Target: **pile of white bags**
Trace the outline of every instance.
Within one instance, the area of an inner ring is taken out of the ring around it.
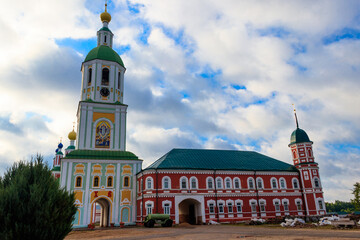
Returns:
[[[326,217],[320,218],[320,220],[318,225],[322,226],[327,225],[331,225],[333,221],[338,221],[339,219],[339,217],[334,215],[330,217]]]
[[[285,222],[282,222],[280,225],[283,227],[293,227],[298,225],[302,225],[306,223],[305,222],[303,219],[299,218],[294,218],[296,219],[285,219]]]

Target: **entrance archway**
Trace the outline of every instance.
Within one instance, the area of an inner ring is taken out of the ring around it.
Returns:
[[[110,213],[111,205],[107,199],[103,198],[99,198],[93,203],[92,218],[92,223],[96,223],[99,222],[99,226],[102,227],[108,227],[110,223]]]
[[[184,200],[180,202],[178,206],[179,210],[179,223],[183,223],[186,222],[190,224],[201,224],[202,222],[201,203],[198,201],[194,199],[189,198]]]

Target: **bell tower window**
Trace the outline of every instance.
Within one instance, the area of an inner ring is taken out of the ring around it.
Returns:
[[[104,39],[105,44],[107,39],[106,35],[105,34]]]
[[[91,85],[92,77],[92,68],[89,68],[88,73],[88,85]]]
[[[109,69],[107,68],[103,68],[102,73],[102,78],[101,85],[104,85],[108,86],[109,84]]]
[[[120,91],[121,87],[120,89],[121,85],[121,81],[120,76],[121,76],[119,71],[118,76],[118,88]]]

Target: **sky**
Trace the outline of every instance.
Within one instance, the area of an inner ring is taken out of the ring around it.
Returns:
[[[296,129],[292,104],[295,104],[300,127],[306,131],[313,142],[315,161],[319,163],[321,179],[326,201],[342,200],[349,201],[354,183],[360,180],[360,1],[280,1],[150,0],[113,0],[108,3],[108,12],[113,16],[109,26],[114,34],[114,48],[120,55],[126,66],[124,103],[129,105],[127,119],[127,150],[133,152],[143,160],[144,168],[173,148],[230,149],[256,151],[291,164],[292,160],[288,145],[292,131]],[[57,145],[61,138],[66,148],[69,143],[67,137],[75,120],[81,85],[81,64],[90,50],[96,46],[96,31],[102,27],[99,15],[104,9],[104,0],[0,0],[0,163],[0,176],[16,161],[29,159],[40,152],[51,165]]]

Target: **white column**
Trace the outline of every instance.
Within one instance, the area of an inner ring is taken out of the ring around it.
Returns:
[[[120,149],[120,145],[119,138],[121,130],[120,127],[120,108],[117,107],[115,113],[115,127],[114,131],[115,137],[115,143],[114,147],[116,150]]]
[[[84,149],[85,141],[85,134],[86,128],[85,130],[86,117],[86,113],[87,107],[80,103],[80,124],[78,142],[78,149]]]
[[[87,124],[86,128],[87,126],[86,133],[86,149],[90,149],[90,144],[93,140],[91,136],[92,126],[93,111],[93,107],[92,106],[88,106],[87,117]]]
[[[117,163],[116,181],[115,199],[114,203],[115,209],[115,219],[113,221],[115,224],[119,224],[120,220],[119,218],[119,214],[120,196],[120,182],[121,164],[119,163]],[[114,214],[113,215],[114,217]]]
[[[62,162],[61,165],[62,163],[61,170],[61,188],[64,188],[66,184],[66,180],[67,166],[67,162]]]
[[[71,189],[71,185],[72,169],[72,162],[69,162],[68,172],[67,181],[67,191],[70,191]]]
[[[84,215],[83,224],[84,225],[86,225],[90,223],[89,219],[88,219],[90,215],[91,211],[90,200],[90,195],[89,197],[90,191],[90,183],[91,177],[90,179],[91,169],[91,162],[88,162],[87,167],[86,184],[84,201],[84,212],[83,217]]]

